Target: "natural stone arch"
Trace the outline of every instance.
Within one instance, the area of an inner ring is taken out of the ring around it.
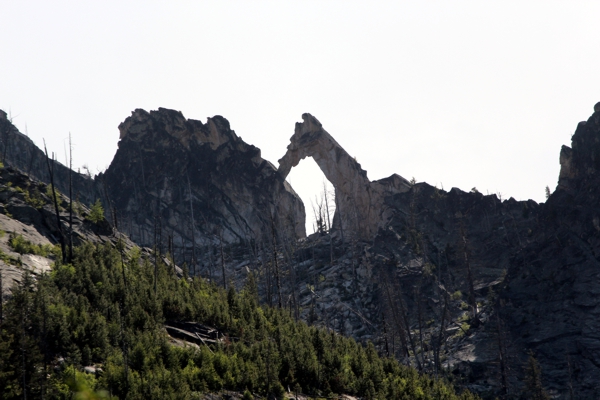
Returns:
[[[336,209],[333,221],[334,229],[341,229],[345,233],[365,239],[372,237],[388,218],[384,211],[383,202],[385,196],[390,194],[409,191],[410,185],[408,181],[396,174],[381,180],[371,182],[358,162],[346,152],[322,126],[316,118],[306,112],[302,117],[303,123],[296,123],[294,135],[290,139],[290,144],[286,153],[279,161],[279,172],[283,178],[287,177],[292,167],[297,166],[301,160],[309,156],[313,158],[326,177],[335,189]]]

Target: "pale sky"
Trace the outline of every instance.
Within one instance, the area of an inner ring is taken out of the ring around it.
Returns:
[[[600,1],[257,1],[28,1],[0,0],[0,109],[10,112],[17,127],[41,146],[43,137],[63,161],[67,136],[73,134],[74,166],[89,165],[93,173],[104,170],[110,163],[118,145],[118,126],[136,107],[148,110],[164,107],[182,111],[185,117],[205,121],[208,116],[223,115],[243,140],[261,148],[263,157],[275,164],[284,155],[295,125],[305,111],[317,117],[327,131],[360,162],[372,181],[395,173],[449,189],[454,186],[466,191],[476,186],[482,193],[502,193],[504,198],[544,200],[544,187],[555,188],[558,175],[560,145],[568,144],[578,122],[587,119],[600,99]],[[293,186],[301,194],[310,215],[310,199],[319,191],[323,177],[312,160],[305,160],[289,175]]]

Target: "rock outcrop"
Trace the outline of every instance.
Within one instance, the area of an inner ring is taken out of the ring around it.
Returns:
[[[396,193],[405,192],[411,188],[408,181],[396,174],[382,180],[371,182],[358,162],[346,152],[322,126],[316,118],[306,112],[302,117],[303,123],[296,123],[294,135],[290,139],[290,144],[286,153],[279,161],[279,174],[285,179],[293,166],[297,166],[301,160],[309,156],[313,158],[335,190],[336,209],[333,222],[333,230],[341,230],[349,236],[355,235],[360,238],[367,239],[371,238],[384,223],[389,216],[385,213],[384,202],[385,197]]]
[[[420,357],[424,370],[435,370],[434,348],[437,338],[443,338],[440,364],[462,378],[466,385],[486,398],[527,396],[523,372],[529,354],[534,354],[541,366],[543,385],[553,398],[600,398],[600,321],[600,110],[598,103],[591,117],[578,125],[570,147],[563,146],[560,156],[561,170],[557,187],[545,204],[486,196],[476,192],[466,193],[454,188],[448,192],[423,183],[413,185],[410,190],[385,197],[384,206],[391,217],[360,252],[355,252],[345,267],[341,258],[330,263],[326,246],[321,263],[336,272],[323,274],[331,286],[316,292],[314,303],[322,305],[318,318],[330,326],[350,321],[344,310],[350,307],[367,320],[369,329],[362,330],[352,323],[345,332],[364,340],[373,340],[383,352],[392,351],[390,340],[404,340],[404,344],[397,345],[395,354],[416,366]],[[324,172],[331,167],[322,159],[337,160],[321,150],[337,148],[333,139],[319,137],[320,125],[310,122],[304,131],[313,133],[300,142],[302,126],[298,127],[287,154],[280,164],[280,171],[284,174],[303,157],[314,154]],[[471,316],[470,303],[477,303],[477,319]],[[345,168],[348,174],[360,175],[361,169]],[[337,283],[328,281],[336,274],[349,280],[338,278]],[[356,270],[365,270],[370,272],[357,278]],[[420,320],[429,321],[427,326],[420,327]],[[356,166],[344,160],[341,165]],[[332,182],[336,174],[326,175]]]
[[[188,261],[193,246],[202,246],[221,241],[228,243],[259,239],[264,234],[270,235],[271,229],[288,229],[290,237],[301,238],[305,236],[303,203],[271,163],[263,159],[259,149],[246,143],[231,130],[228,121],[220,116],[209,118],[206,123],[185,118],[180,112],[161,108],[157,111],[136,110],[119,126],[120,134],[119,148],[108,169],[96,178],[109,195],[109,205],[119,229],[125,232],[135,241],[143,245],[151,245],[156,241],[166,249],[169,237],[175,253],[179,254],[176,248],[188,250]]]

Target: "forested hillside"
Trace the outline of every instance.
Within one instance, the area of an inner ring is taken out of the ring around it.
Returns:
[[[145,256],[136,248],[127,251],[119,244],[87,244],[75,248],[72,264],[56,262],[50,273],[35,277],[26,273],[8,301],[2,303],[0,337],[0,399],[31,398],[68,399],[77,391],[90,395],[93,390],[100,396],[125,399],[179,399],[202,398],[204,393],[228,390],[244,393],[245,398],[282,398],[287,390],[323,397],[330,397],[335,394],[348,394],[370,399],[471,399],[476,398],[466,391],[457,395],[451,384],[422,375],[392,359],[380,358],[372,344],[364,347],[331,331],[295,321],[288,310],[259,306],[254,276],[249,274],[245,285],[239,293],[231,285],[227,291],[200,278],[177,278],[173,265]],[[216,328],[220,333],[213,342],[197,345],[169,338],[165,330],[166,321],[194,321]]]

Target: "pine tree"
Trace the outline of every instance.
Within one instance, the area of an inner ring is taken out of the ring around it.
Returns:
[[[543,387],[542,382],[542,375],[540,366],[533,354],[530,350],[526,367],[525,368],[525,393],[528,399],[535,400],[549,400],[550,397]]]
[[[104,220],[104,210],[101,203],[99,199],[97,199],[95,203],[91,206],[89,215],[85,218],[94,223],[97,223],[103,220]]]

